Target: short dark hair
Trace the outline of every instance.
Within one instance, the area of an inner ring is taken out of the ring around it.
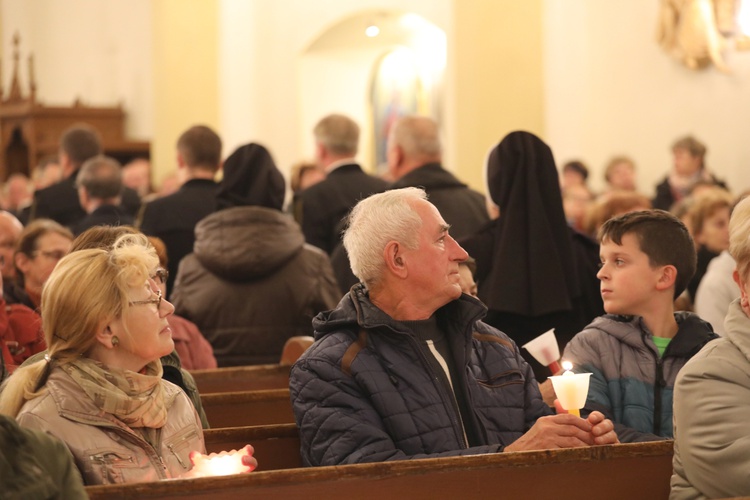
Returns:
[[[196,125],[185,131],[179,138],[177,142],[177,150],[179,151],[188,167],[193,167],[205,169],[215,172],[219,169],[221,162],[222,141],[218,135],[210,127],[203,125]]]
[[[71,162],[78,168],[87,160],[102,153],[102,144],[98,132],[93,128],[85,124],[79,124],[71,127],[66,130],[61,137],[60,142],[60,148],[68,157]]]
[[[38,249],[38,240],[45,235],[51,233],[55,233],[67,238],[72,242],[74,239],[74,235],[69,229],[50,219],[36,219],[28,224],[23,230],[19,236],[14,254],[23,253],[28,257],[33,259],[35,251]],[[23,287],[25,283],[23,272],[15,265],[16,275],[16,281],[19,286]]]
[[[577,173],[582,177],[584,181],[587,180],[589,173],[588,169],[584,163],[578,160],[568,161],[563,167],[562,170],[564,172],[569,171],[573,171]]]
[[[697,256],[693,240],[686,226],[675,216],[663,210],[651,210],[631,212],[611,219],[604,223],[599,231],[599,242],[609,240],[621,246],[624,234],[634,234],[638,240],[640,248],[649,258],[651,266],[673,265],[677,271],[675,282],[674,298],[678,297],[685,289],[695,273],[696,269]]]
[[[114,159],[103,155],[99,155],[86,161],[82,166],[76,180],[76,186],[84,188],[90,197],[104,200],[114,198],[120,196],[122,192],[122,178],[121,165]]]

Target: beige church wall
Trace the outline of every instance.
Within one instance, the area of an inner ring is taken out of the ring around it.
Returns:
[[[147,140],[154,135],[154,106],[152,84],[154,78],[151,62],[152,41],[151,0],[1,0],[0,5],[0,43],[2,47],[2,85],[6,92],[9,88],[12,71],[13,37],[16,32],[21,37],[19,78],[24,95],[28,95],[28,55],[33,53],[37,99],[47,105],[70,106],[78,97],[84,105],[99,106],[115,106],[121,102],[127,112],[126,133],[130,139]]]
[[[176,170],[176,155],[175,146],[180,134],[189,127],[198,124],[207,125],[221,134],[220,126],[218,56],[219,52],[219,20],[218,5],[215,0],[160,0],[151,2],[154,27],[153,60],[154,79],[153,84],[156,107],[152,145],[153,180],[158,185],[163,178]]]
[[[239,145],[252,141],[260,142],[270,149],[280,169],[287,175],[290,164],[313,155],[311,131],[320,115],[334,111],[347,113],[359,120],[367,115],[366,87],[360,85],[347,89],[340,88],[331,101],[320,100],[320,104],[301,110],[301,100],[324,86],[324,79],[311,83],[310,89],[300,90],[308,82],[300,81],[301,72],[305,72],[313,60],[300,61],[308,46],[328,29],[342,20],[359,13],[382,10],[417,13],[443,29],[450,28],[450,2],[446,0],[322,0],[314,3],[306,0],[286,0],[278,2],[247,2],[243,0],[220,0],[220,36],[219,86],[221,125],[227,154]],[[351,80],[366,84],[368,75],[362,74],[353,77],[349,71]],[[325,73],[325,78],[337,78],[336,74]],[[337,64],[327,60],[329,70]],[[366,63],[361,63],[362,70],[366,69]]]
[[[655,41],[660,2],[653,0],[630,0],[626,2],[603,2],[599,0],[544,0],[545,137],[553,148],[558,165],[572,158],[581,158],[592,170],[592,186],[598,189],[603,185],[603,170],[608,159],[615,154],[628,154],[637,162],[639,190],[653,197],[655,184],[661,180],[671,166],[671,144],[682,135],[693,134],[708,145],[707,165],[727,181],[735,194],[750,187],[750,149],[746,122],[750,107],[750,52],[726,51],[726,61],[733,73],[726,75],[713,68],[697,72],[688,69],[667,55]]]
[[[301,155],[300,160],[307,159],[312,161],[315,147],[312,129],[320,118],[331,113],[343,113],[349,116],[360,125],[360,148],[358,159],[366,170],[374,173],[374,166],[371,160],[371,149],[368,141],[371,131],[368,121],[370,117],[368,109],[367,92],[370,82],[372,63],[378,56],[379,51],[347,50],[343,49],[331,54],[312,54],[298,61],[298,75],[309,75],[309,79],[303,76],[297,82],[298,102],[300,103],[297,148]],[[327,77],[313,78],[314,75],[327,75]],[[335,80],[335,84],[330,84],[331,80]]]
[[[455,119],[449,123],[449,136],[455,145],[456,151],[453,160],[460,177],[480,192],[485,192],[484,165],[489,150],[511,131],[521,129],[541,134],[545,126],[544,116],[542,51],[543,35],[541,31],[541,0],[506,1],[456,0],[454,10],[454,41],[449,43],[449,59],[455,59],[454,71],[450,76],[454,85],[450,98],[454,100]]]
[[[379,71],[380,87],[375,92],[383,96],[386,91],[394,92],[385,82],[402,81],[411,83],[410,74],[419,81],[419,91],[410,94],[408,84],[394,94],[397,99],[415,97],[416,112],[430,115],[441,121],[444,129],[445,94],[440,87],[445,81],[446,37],[444,31],[422,17],[412,13],[380,13],[376,15],[359,15],[345,20],[316,40],[298,60],[297,80],[301,129],[302,149],[309,156],[314,150],[315,146],[311,128],[321,117],[333,112],[347,112],[360,126],[360,148],[358,156],[363,167],[373,173],[385,173],[384,159],[376,160],[375,116],[380,114],[381,119],[389,107],[375,107],[372,98],[376,69],[383,64]],[[362,26],[366,26],[369,18],[376,18],[382,34],[373,38],[363,37]]]

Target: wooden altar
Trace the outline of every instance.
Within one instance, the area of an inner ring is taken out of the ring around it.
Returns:
[[[100,134],[105,153],[124,163],[135,158],[150,158],[150,141],[130,141],[125,138],[124,131],[125,113],[120,105],[115,107],[95,107],[85,106],[78,100],[70,107],[60,107],[46,106],[36,100],[36,85],[33,68],[33,54],[28,57],[30,91],[28,96],[22,95],[18,79],[18,51],[19,37],[15,34],[13,73],[10,90],[5,95],[0,78],[0,181],[6,180],[11,174],[19,172],[30,176],[31,171],[44,157],[57,154],[59,138],[64,130],[75,124],[85,123],[95,128]]]

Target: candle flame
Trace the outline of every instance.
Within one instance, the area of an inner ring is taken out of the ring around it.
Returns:
[[[572,362],[568,361],[563,361],[562,364],[562,366],[565,371],[569,371],[572,370],[573,366]]]

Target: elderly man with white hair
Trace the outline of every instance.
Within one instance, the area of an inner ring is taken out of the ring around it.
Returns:
[[[313,322],[316,341],[294,366],[289,380],[295,418],[300,431],[302,461],[307,465],[327,465],[608,444],[618,442],[611,422],[595,411],[586,419],[563,413],[557,415],[542,401],[534,375],[509,337],[480,321],[487,309],[476,299],[460,292],[459,265],[468,255],[449,234],[449,227],[421,189],[405,188],[374,195],[360,202],[352,211],[344,240],[354,274],[360,279],[334,310],[319,314]]]

